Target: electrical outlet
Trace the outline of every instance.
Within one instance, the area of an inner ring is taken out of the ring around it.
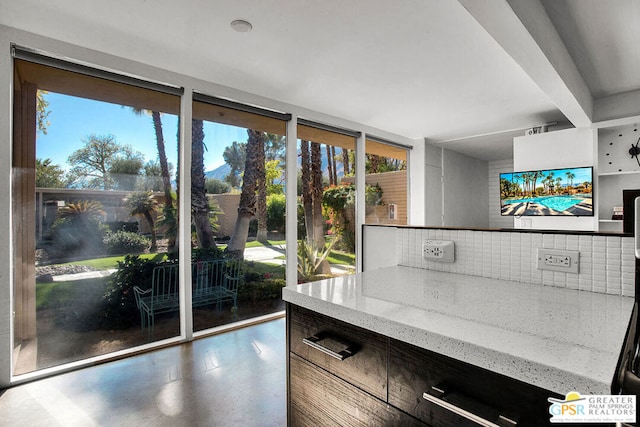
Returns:
[[[453,241],[431,240],[424,240],[422,246],[423,258],[427,260],[443,262],[454,262],[455,258],[455,247]]]
[[[579,274],[579,251],[549,249],[537,248],[537,268],[542,269]]]

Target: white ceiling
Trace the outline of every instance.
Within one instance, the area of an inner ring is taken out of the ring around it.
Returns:
[[[640,16],[636,0],[544,0],[544,6],[536,0],[403,0],[397,3],[386,0],[253,0],[56,0],[0,0],[0,24],[10,26],[166,69],[360,123],[413,139],[425,138],[485,160],[510,158],[512,131],[551,122],[571,121],[580,126],[593,114],[589,105],[593,94],[599,96],[640,89],[639,62]],[[548,27],[539,18],[544,11],[551,11],[553,26],[559,27],[560,42],[547,40]],[[253,23],[252,33],[235,33],[228,24],[239,17]],[[564,48],[565,43],[571,55],[556,57],[554,48]],[[573,62],[579,72],[566,71]]]
[[[636,0],[617,0],[613,1],[591,0],[543,0],[544,7],[591,91],[594,97],[598,98],[624,92],[640,89],[640,3]]]

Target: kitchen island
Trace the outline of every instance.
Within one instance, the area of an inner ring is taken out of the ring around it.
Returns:
[[[320,315],[318,319],[303,324],[312,336],[338,330],[337,336],[345,336],[339,330],[340,326],[355,327],[355,342],[364,333],[374,333],[377,339],[387,339],[387,357],[379,356],[380,376],[387,382],[370,390],[357,380],[345,379],[347,383],[432,425],[438,425],[438,420],[428,419],[411,410],[411,402],[393,401],[394,396],[401,396],[408,386],[404,383],[394,387],[395,378],[409,362],[403,360],[394,369],[393,354],[400,347],[398,357],[417,351],[416,360],[435,358],[441,372],[448,366],[458,374],[458,384],[466,377],[475,381],[495,382],[505,389],[514,387],[509,381],[535,389],[523,392],[523,396],[531,395],[564,397],[570,390],[584,394],[609,394],[633,307],[633,298],[434,271],[409,267],[395,266],[354,275],[335,278],[284,288],[282,297],[288,304],[289,314],[302,309],[301,316]],[[327,355],[313,356],[317,349],[307,346],[302,348],[295,329],[296,316],[291,316],[289,335],[290,362],[298,356],[331,373],[335,362],[328,362]],[[357,343],[356,348],[368,348],[364,343]],[[365,376],[375,369],[366,368]],[[475,377],[475,368],[481,373]],[[448,379],[445,371],[441,378]],[[418,389],[413,393],[422,396]]]

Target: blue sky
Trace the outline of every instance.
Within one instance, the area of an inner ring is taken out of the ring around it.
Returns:
[[[48,109],[50,113],[48,117],[49,125],[46,135],[39,133],[37,137],[36,157],[42,159],[50,158],[53,163],[66,170],[71,169],[66,160],[71,153],[83,146],[82,140],[93,133],[99,136],[114,135],[117,143],[123,145],[131,145],[135,151],[143,152],[146,161],[157,158],[157,152],[155,134],[151,117],[146,115],[136,116],[129,107],[49,92],[45,97],[49,104]],[[205,155],[205,171],[210,171],[224,164],[221,152],[234,141],[246,142],[247,136],[246,129],[232,126],[205,122],[204,126],[206,150]],[[177,163],[177,115],[162,114],[163,132],[168,160],[176,169]]]

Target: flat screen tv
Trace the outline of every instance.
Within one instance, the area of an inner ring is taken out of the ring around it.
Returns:
[[[500,173],[500,193],[501,215],[506,216],[593,216],[593,167],[578,167],[574,168],[550,169],[518,172]]]

